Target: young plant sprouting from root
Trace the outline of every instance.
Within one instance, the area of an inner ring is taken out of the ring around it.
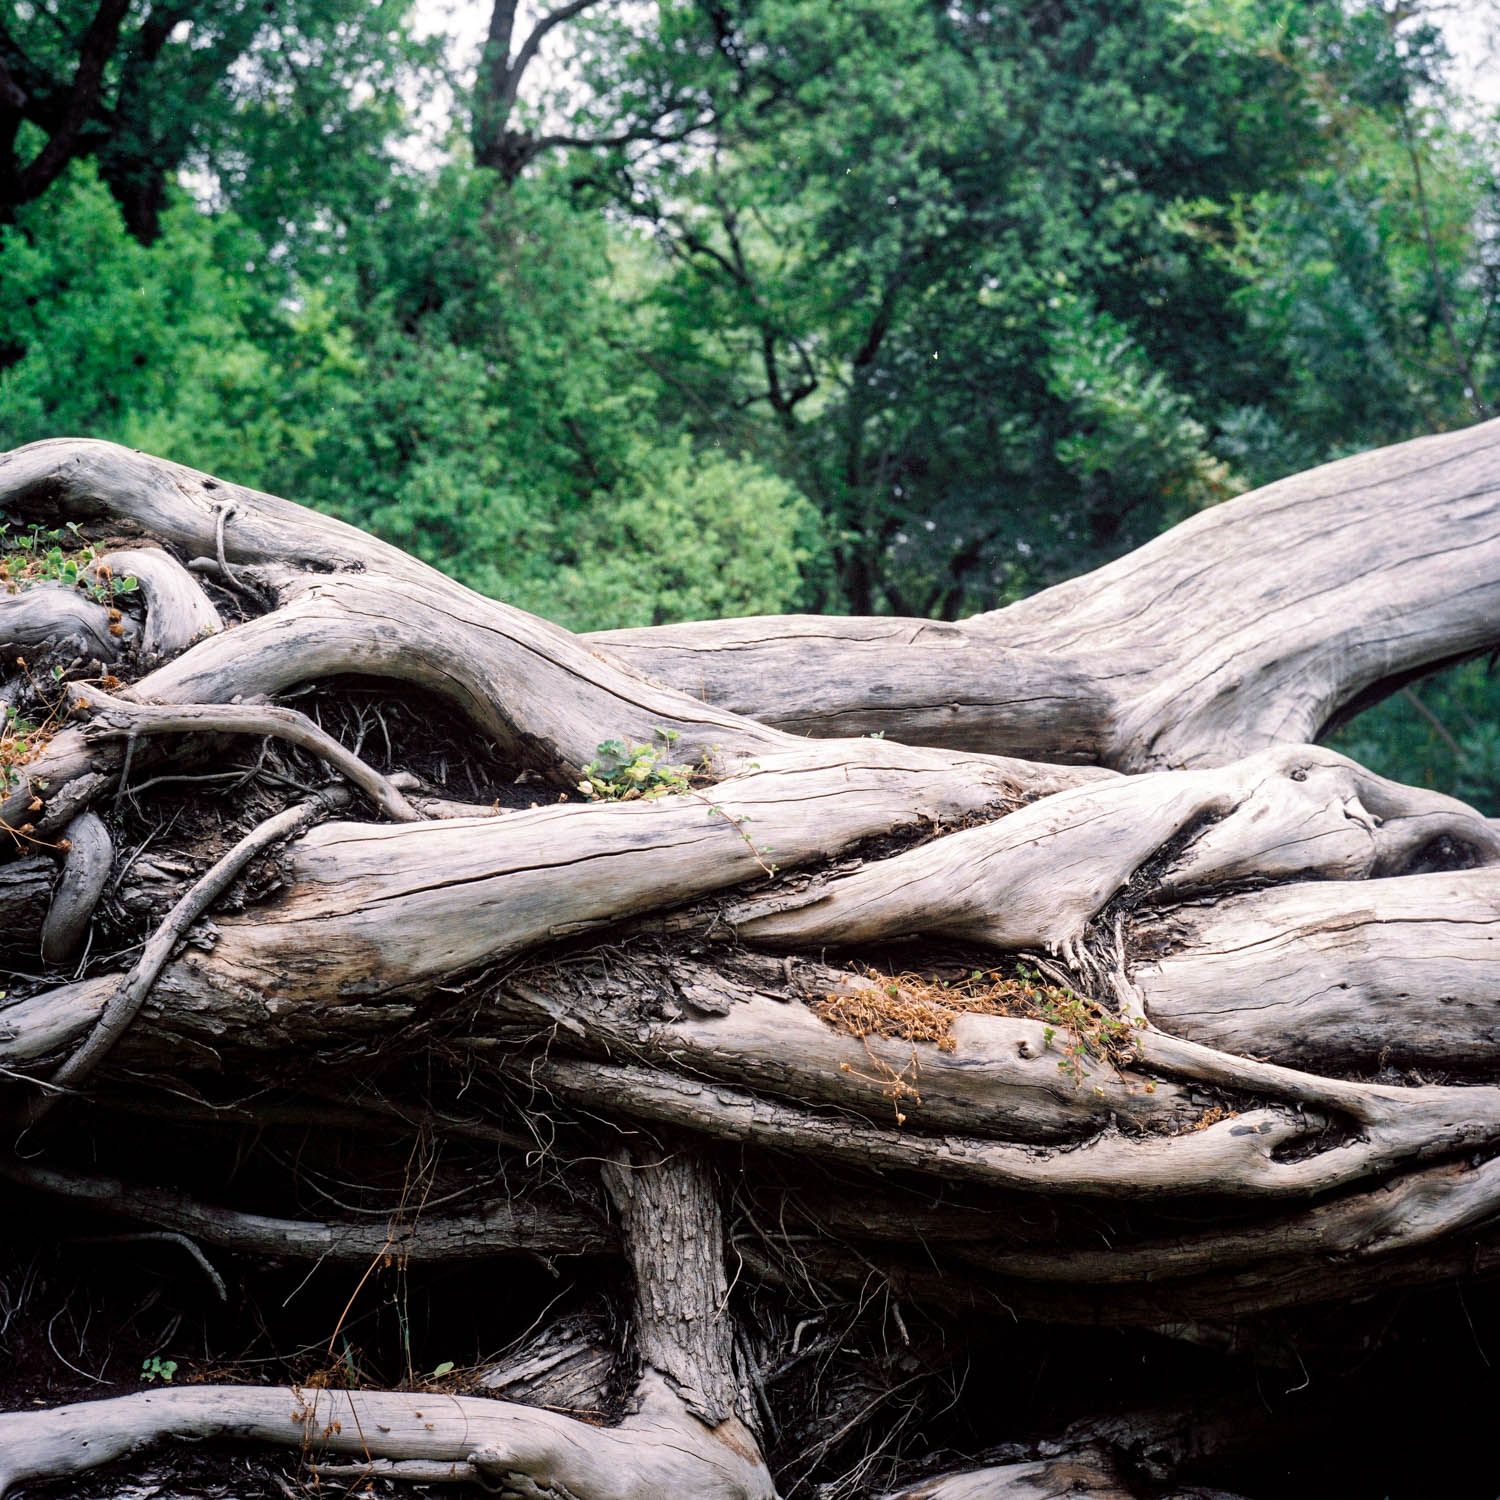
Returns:
[[[654,732],[663,743],[660,747],[629,743],[616,739],[605,740],[596,747],[595,759],[583,766],[584,776],[577,788],[590,799],[621,801],[652,798],[690,790],[693,768],[671,763],[668,758],[672,746],[680,737],[679,731],[657,728]]]
[[[63,529],[44,529],[38,526],[18,530],[0,519],[0,593],[16,593],[35,584],[53,582],[81,589],[98,603],[108,605],[118,596],[135,593],[140,585],[135,576],[116,577],[107,566],[94,567],[101,554],[96,546],[83,542],[79,524],[71,521]]]
[[[0,790],[8,790],[18,777],[17,768],[28,760],[38,747],[41,730],[13,707],[6,707],[0,720]]]
[[[698,788],[712,779],[707,754],[697,767],[671,763],[667,757],[672,745],[681,738],[679,731],[657,727],[653,733],[663,742],[660,747],[629,743],[614,738],[598,744],[594,759],[583,767],[584,775],[577,788],[590,800],[625,801],[650,799],[677,794],[695,797],[705,805],[709,816],[724,819],[741,837],[768,877],[775,875],[779,867],[770,861],[771,850],[757,845],[746,830],[747,816],[732,814],[703,796]]]

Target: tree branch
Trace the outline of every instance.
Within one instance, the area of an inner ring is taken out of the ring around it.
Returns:
[[[60,118],[41,151],[17,176],[22,202],[39,197],[78,153],[78,136],[97,106],[105,68],[117,48],[121,26],[131,0],[101,0],[97,11],[85,30],[80,43],[78,65]]]
[[[614,3],[614,0],[569,0],[571,1],[542,16],[533,27],[508,70],[508,83],[512,97],[528,67],[535,58],[545,37],[558,26],[600,4]]]

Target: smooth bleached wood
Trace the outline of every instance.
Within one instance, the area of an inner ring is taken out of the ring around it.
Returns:
[[[956,624],[914,620],[759,618],[597,633],[589,641],[639,670],[734,711],[805,734],[886,733],[897,739],[1041,759],[1088,761],[1128,770],[1222,763],[1274,743],[1311,741],[1334,717],[1425,667],[1492,649],[1500,633],[1500,420],[1341,460],[1285,479],[1197,515],[1119,561],[1018,603]]]

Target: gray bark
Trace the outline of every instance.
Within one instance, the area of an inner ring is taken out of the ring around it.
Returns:
[[[610,655],[716,704],[804,734],[850,735],[881,731],[905,741],[1134,769],[1217,764],[1267,745],[1311,740],[1354,701],[1378,694],[1415,669],[1481,652],[1492,645],[1500,543],[1493,526],[1500,475],[1500,422],[1491,422],[1327,464],[1203,512],[1118,562],[1000,610],[953,625],[922,620],[750,619],[599,633],[589,639]],[[1392,628],[1374,624],[1377,603]]]
[[[436,1422],[415,1393],[184,1389],[0,1417],[0,1486],[75,1472],[163,1437],[220,1435],[310,1445],[327,1474],[468,1478],[526,1494],[769,1496],[777,1415],[762,1382],[802,1335],[772,1326],[754,1357],[740,1307],[748,1288],[853,1306],[872,1275],[933,1310],[1195,1330],[1500,1264],[1497,826],[1458,800],[1394,783],[1308,741],[1338,717],[1430,666],[1500,645],[1500,423],[1331,464],[1209,511],[1099,573],[971,622],[739,620],[579,637],[463,588],[375,539],[298,506],[106,444],[62,440],[0,456],[0,509],[141,541],[103,560],[141,580],[113,623],[87,596],[46,585],[0,600],[0,636],[62,667],[45,742],[0,791],[13,857],[0,864],[0,906],[22,979],[0,1005],[0,1069],[11,1117],[32,1127],[5,1175],[26,1187],[240,1255],[601,1258],[628,1267],[629,1381],[606,1348],[543,1330],[534,1343]],[[75,1149],[88,1110],[131,1108],[181,1128],[257,1112],[254,1090],[276,1090],[281,1115],[359,1128],[394,1115],[446,1139],[488,1142],[503,1164],[489,1202],[369,1223],[268,1213],[94,1171]],[[1131,1491],[1114,1439],[1091,1433],[1066,1448],[912,1482],[907,1496]],[[354,676],[452,715],[472,757],[506,770],[493,802],[422,738],[339,713]],[[654,746],[679,766],[656,798],[580,801],[579,772],[610,737]],[[569,1132],[572,1195],[510,1193],[505,1169],[551,1128]],[[375,1097],[415,1061],[466,1101]],[[605,1389],[631,1392],[609,1427],[543,1409],[566,1391],[602,1411]],[[199,831],[179,835],[146,792],[165,780]],[[226,626],[198,579],[230,587],[249,616]],[[0,685],[17,702],[43,688],[4,668]],[[359,1448],[346,1417],[385,1435]]]

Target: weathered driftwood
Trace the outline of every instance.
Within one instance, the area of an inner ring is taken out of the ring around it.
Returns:
[[[146,619],[137,651],[143,663],[171,658],[205,636],[216,633],[224,627],[219,612],[203,592],[193,575],[161,547],[114,549],[97,558],[87,572],[98,583],[135,579],[145,597]]]
[[[61,1478],[120,1459],[167,1438],[263,1441],[314,1455],[341,1454],[373,1462],[385,1459],[454,1465],[501,1494],[528,1479],[536,1492],[598,1496],[608,1500],[659,1500],[664,1495],[702,1496],[704,1500],[768,1500],[773,1491],[755,1477],[756,1463],[705,1428],[679,1416],[680,1403],[657,1376],[644,1379],[641,1411],[614,1429],[600,1429],[539,1408],[490,1399],[430,1393],[397,1393],[243,1386],[184,1387],[0,1418],[0,1494],[28,1480]],[[432,1478],[431,1469],[406,1470],[408,1478]]]
[[[1489,649],[1500,587],[1500,541],[1493,524],[1500,426],[1491,422],[1343,460],[1284,480],[1195,517],[1120,561],[1010,606],[954,625],[923,620],[750,619],[601,633],[589,639],[615,657],[715,704],[806,734],[850,735],[881,731],[905,741],[1138,769],[1221,762],[1269,744],[1312,740],[1335,718],[1427,667]]]
[[[1,792],[0,906],[19,979],[0,1008],[0,1073],[26,1146],[4,1173],[18,1185],[243,1255],[425,1259],[526,1254],[620,1258],[632,1275],[628,1369],[598,1345],[553,1354],[604,1427],[550,1411],[540,1351],[482,1385],[507,1397],[198,1387],[0,1417],[0,1486],[76,1472],[168,1435],[258,1438],[303,1449],[326,1475],[472,1479],[523,1494],[770,1496],[776,1407],[761,1376],[791,1354],[774,1329],[752,1350],[727,1279],[722,1218],[732,1198],[755,1235],[735,1238],[738,1274],[772,1294],[860,1302],[872,1274],[932,1310],[1195,1329],[1491,1265],[1500,1199],[1500,831],[1460,801],[1396,784],[1305,740],[1426,667],[1500,645],[1500,423],[1330,464],[1204,514],[1100,572],[971,622],[737,620],[580,637],[466,590],[381,542],[301,507],[103,443],[46,442],[0,458],[0,509],[109,541],[102,567],[140,579],[114,623],[85,595],[48,586],[0,600],[0,642],[20,643],[41,672],[0,676],[48,728]],[[570,1131],[575,1199],[506,1194],[454,1211],[337,1222],[246,1208],[98,1171],[76,1157],[90,1101],[187,1128],[257,1114],[253,1090],[277,1090],[265,1116],[361,1129],[386,1117],[521,1158],[517,1117]],[[910,1484],[902,1495],[1130,1493],[1109,1442],[1090,1432],[1068,1446]],[[580,802],[581,771],[608,738],[655,747],[660,797]],[[437,756],[423,733],[393,736],[377,706],[417,692],[422,729],[464,742]],[[463,1079],[465,1111],[445,1110],[411,1080]],[[354,678],[376,693],[376,731],[354,710]],[[171,784],[173,813],[153,816],[152,789]],[[484,784],[454,774],[463,758],[486,764]],[[326,1061],[360,1059],[359,1089]],[[219,822],[179,833],[184,808]]]
[[[530,1254],[542,1257],[604,1254],[617,1250],[617,1239],[602,1216],[576,1204],[536,1203],[516,1197],[487,1204],[479,1211],[469,1214],[434,1211],[385,1219],[312,1220],[274,1217],[201,1203],[179,1192],[85,1173],[57,1171],[25,1162],[6,1162],[0,1173],[19,1185],[127,1219],[137,1220],[227,1251],[258,1256],[317,1261],[328,1259],[365,1265],[388,1255],[411,1261],[472,1259],[505,1254]]]
[[[59,584],[42,584],[14,595],[0,594],[0,658],[9,670],[16,665],[15,658],[44,650],[53,655],[86,658],[106,663],[116,660],[124,646],[124,631],[118,639],[111,631],[109,610],[101,604]]]
[[[63,833],[67,847],[63,866],[45,918],[41,926],[41,956],[50,964],[61,964],[74,957],[87,936],[89,924],[112,870],[114,849],[108,831],[95,813],[84,811],[70,821]]]

